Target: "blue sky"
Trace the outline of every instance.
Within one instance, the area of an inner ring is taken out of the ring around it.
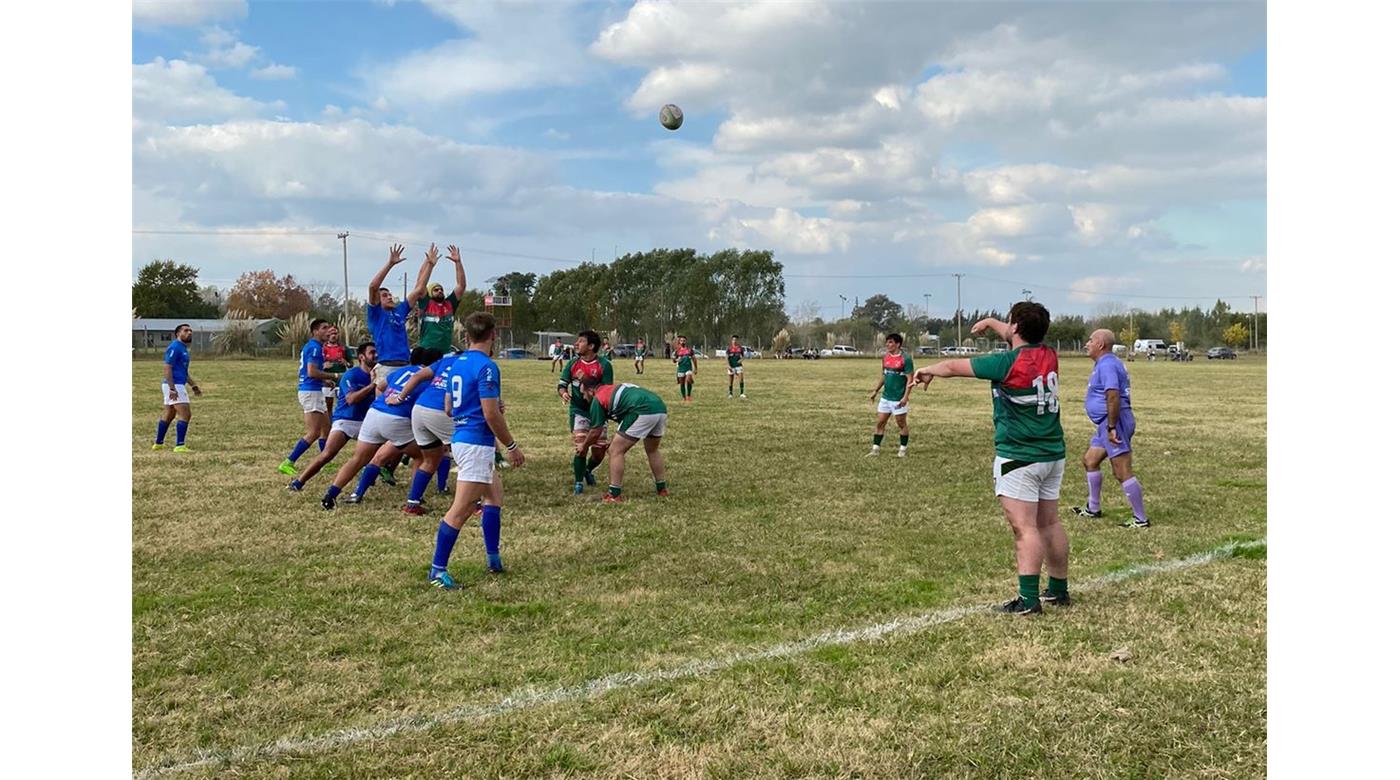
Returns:
[[[1091,313],[1104,307],[1194,304],[1264,291],[1266,51],[1263,4],[1164,4],[630,3],[278,2],[137,0],[133,22],[133,270],[156,256],[198,264],[205,282],[226,286],[243,271],[269,267],[327,287],[340,279],[338,230],[351,230],[351,289],[359,287],[382,261],[386,242],[368,236],[401,236],[415,253],[428,241],[463,245],[475,281],[510,270],[545,272],[576,261],[663,246],[772,248],[788,270],[789,308],[834,315],[841,295],[885,293],[919,307],[929,291],[935,315],[952,310],[952,272],[1010,282],[964,281],[965,306],[1004,306],[1033,282],[1052,311]],[[687,122],[676,134],[660,129],[655,113],[665,101],[682,105]]]

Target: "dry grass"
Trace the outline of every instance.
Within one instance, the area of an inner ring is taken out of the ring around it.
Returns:
[[[300,432],[292,361],[202,361],[193,367],[207,396],[196,401],[190,455],[148,451],[160,364],[134,364],[133,751],[137,769],[206,749],[221,750],[495,701],[524,685],[554,686],[803,638],[823,630],[995,599],[1013,589],[1010,541],[990,493],[991,407],[984,382],[946,382],[914,397],[912,457],[864,460],[874,410],[862,397],[879,371],[874,361],[750,362],[749,402],[725,401],[721,361],[703,361],[696,402],[683,407],[660,360],[641,378],[619,362],[616,376],[661,390],[673,412],[665,446],[673,498],[651,498],[641,458],[629,459],[627,506],[607,507],[570,497],[565,422],[546,362],[503,363],[509,420],[532,461],[506,476],[503,551],[510,574],[495,579],[482,572],[479,535],[464,534],[452,565],[467,592],[442,594],[423,585],[436,519],[399,515],[402,489],[376,487],[365,506],[325,514],[316,503],[326,475],[300,496],[287,495],[275,467]],[[1080,606],[1027,622],[977,616],[923,635],[743,666],[702,679],[669,682],[340,750],[216,768],[229,774],[319,776],[1005,776],[1071,777],[1256,776],[1264,771],[1263,563],[1237,559],[1085,594]],[[1139,422],[1136,458],[1155,528],[1131,533],[1104,521],[1067,520],[1075,550],[1073,579],[1196,552],[1230,539],[1263,537],[1265,526],[1265,366],[1200,362],[1131,365]],[[1078,411],[1090,363],[1066,357],[1062,365],[1066,431],[1071,454],[1083,450],[1091,430]],[[1083,479],[1071,456],[1065,505],[1083,500]],[[1127,516],[1125,501],[1110,478],[1105,506],[1115,522]],[[1122,665],[1106,655],[1126,644],[1136,657]]]

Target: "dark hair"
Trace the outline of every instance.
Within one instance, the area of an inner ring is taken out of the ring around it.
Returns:
[[[420,347],[413,348],[410,358],[410,363],[414,365],[424,366],[428,366],[440,360],[443,354],[440,350],[429,348]]]
[[[373,341],[367,341],[358,345],[356,349],[356,354],[357,358],[364,356],[369,349],[377,347]]]
[[[311,321],[309,330],[313,333],[321,326],[331,324],[328,320],[318,318]]]
[[[182,323],[176,326],[175,332],[178,333],[181,329],[188,328],[193,328],[187,323]]]
[[[378,292],[382,293],[383,292],[389,292],[392,296],[392,291],[390,288],[386,287],[380,287],[378,291]]]
[[[735,340],[739,340],[739,336],[736,334],[735,334],[731,336],[731,339]]]
[[[480,343],[485,341],[496,328],[494,317],[486,312],[474,312],[465,318],[464,324],[468,339],[473,343]]]
[[[591,348],[596,352],[600,347],[602,341],[598,333],[590,329],[580,331],[577,335],[586,339]]]
[[[901,334],[896,332],[892,332],[886,335],[887,340],[891,340],[895,341],[898,345],[902,346],[904,340]]]
[[[603,383],[600,377],[592,376],[586,376],[581,380],[580,385],[581,389],[590,391],[594,390],[603,384]]]
[[[1045,338],[1050,322],[1050,314],[1045,306],[1037,302],[1027,301],[1022,301],[1013,305],[1008,316],[1009,322],[1017,327],[1017,331],[1022,339],[1031,344],[1038,344]]]

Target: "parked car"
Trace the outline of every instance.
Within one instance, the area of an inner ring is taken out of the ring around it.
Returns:
[[[503,351],[501,354],[502,359],[510,360],[523,359],[533,359],[537,356],[530,350],[521,348],[511,348]],[[541,356],[540,359],[548,359],[547,356]]]
[[[959,348],[955,346],[948,346],[940,349],[940,354],[946,356],[954,356],[960,353],[958,351]]]
[[[801,356],[805,360],[816,360],[821,357],[820,352],[811,348],[802,351]]]
[[[931,346],[918,346],[915,353],[922,356],[935,356],[939,354],[939,350],[935,347]]]
[[[762,359],[762,352],[744,344],[742,347],[744,359]]]
[[[1237,355],[1235,351],[1227,347],[1215,347],[1208,350],[1207,355],[1207,359],[1236,359]]]
[[[859,356],[861,353],[853,347],[846,345],[836,345],[831,348],[822,350],[820,354],[824,357],[853,356]]]

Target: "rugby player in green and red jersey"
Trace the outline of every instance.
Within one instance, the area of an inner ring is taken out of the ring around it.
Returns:
[[[878,393],[877,418],[872,447],[867,457],[878,457],[888,420],[893,415],[900,432],[900,444],[897,456],[901,458],[906,457],[909,438],[907,417],[909,396],[914,384],[908,380],[915,374],[912,358],[902,348],[903,336],[898,333],[889,333],[886,340],[887,351],[882,360],[883,380],[870,394],[870,400],[875,401]]]
[[[742,362],[744,352],[737,335],[733,335],[729,346],[726,351],[727,369],[729,380],[728,397],[733,399],[734,383],[737,374],[740,388],[740,399],[745,401],[746,397],[744,386],[744,370]]]
[[[1064,470],[1065,446],[1059,413],[1057,352],[1042,343],[1050,322],[1049,311],[1040,303],[1021,301],[1011,307],[1008,323],[989,318],[980,321],[971,328],[974,335],[987,329],[1011,344],[1012,350],[968,359],[946,360],[916,371],[913,382],[926,385],[935,377],[973,377],[990,381],[994,408],[995,452],[993,471],[995,490],[1015,538],[1019,595],[1001,606],[1004,612],[1022,615],[1042,612],[1041,602],[1064,606],[1070,603],[1068,587],[1069,541],[1058,517],[1058,500]],[[1042,565],[1048,573],[1048,587],[1042,594],[1039,583]]]
[[[697,370],[697,361],[694,351],[687,344],[685,337],[677,337],[677,346],[673,354],[672,359],[677,368],[677,382],[680,387],[680,393],[683,401],[689,402],[693,395],[693,385]]]
[[[596,354],[602,343],[598,333],[592,330],[584,330],[578,334],[575,346],[576,356],[565,365],[558,381],[558,392],[569,411],[570,428],[575,449],[589,436],[590,428],[589,417],[590,403],[582,396],[581,383],[588,378],[595,378],[604,384],[613,383],[613,369],[610,360]],[[573,459],[574,495],[583,495],[585,483],[591,486],[597,483],[593,473],[603,459],[608,447],[607,431],[605,426],[598,439],[589,450],[587,461],[583,451],[577,451]]]
[[[576,452],[581,455],[602,437],[608,418],[618,422],[617,433],[608,449],[610,482],[608,494],[603,497],[603,503],[621,503],[625,453],[639,440],[643,441],[658,496],[667,496],[664,462],[659,447],[666,428],[667,407],[655,393],[630,383],[604,384],[599,379],[587,378],[581,382],[581,392],[589,404],[590,431],[586,439],[576,447]]]

